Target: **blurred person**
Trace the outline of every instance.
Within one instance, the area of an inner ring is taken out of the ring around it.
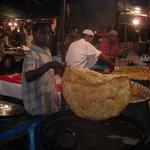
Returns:
[[[31,48],[33,39],[32,30],[33,29],[27,29],[26,32],[26,46],[30,48]]]
[[[120,46],[119,48],[118,37],[118,32],[115,30],[111,30],[108,35],[107,37],[106,35],[105,39],[104,37],[100,43],[99,48],[103,53],[104,54],[108,55],[109,56],[116,57],[120,55],[121,51]]]
[[[13,41],[13,45],[17,47],[20,46],[22,46],[26,44],[26,35],[24,31],[24,28],[22,27],[19,29],[17,26],[14,31],[13,29],[12,35]]]
[[[16,69],[15,64],[16,63],[15,60],[14,56],[10,54],[7,54],[3,56],[2,59],[0,69],[0,73],[1,75],[10,74],[16,72],[15,69]]]
[[[82,32],[82,37],[81,39],[74,42],[70,44],[70,45],[67,52],[65,60],[66,60],[67,65],[76,66],[76,67],[89,68],[89,69],[93,67],[96,63],[98,59],[101,59],[109,65],[110,71],[111,72],[114,68],[114,63],[105,55],[100,51],[97,49],[91,44],[93,40],[94,36],[94,34],[92,30],[86,29]]]
[[[48,48],[50,37],[50,30],[48,25],[44,23],[38,23],[34,24],[32,29],[33,35],[33,44],[31,48],[31,50],[25,57],[23,65],[22,76],[22,97],[25,108],[28,113],[32,115],[37,115],[50,114],[59,111],[61,107],[60,101],[59,101],[56,88],[54,76],[54,72],[54,71],[57,67],[59,71],[55,73],[62,75],[63,71],[64,68],[62,64],[58,62],[53,62],[52,63],[50,50]]]
[[[12,31],[11,36],[12,42],[11,42],[13,46],[18,47],[20,45],[19,42],[20,38],[19,40],[20,37],[19,36],[18,28],[17,27]]]
[[[4,54],[5,52],[5,44],[3,38],[3,30],[4,29],[0,28],[0,57],[1,59]]]
[[[11,46],[10,39],[9,35],[10,37],[10,31],[9,30],[5,30],[4,34],[3,35],[3,39],[5,48],[10,48]]]
[[[115,62],[116,57],[120,57],[120,55],[122,52],[119,45],[118,40],[118,32],[116,30],[112,30],[106,35],[108,36],[103,37],[101,41],[100,42],[99,46],[99,50],[102,51],[103,54],[109,56],[110,59],[114,62]],[[97,65],[96,63],[96,67],[100,70],[107,71],[109,67],[108,63],[107,65],[103,60],[98,60]]]
[[[146,55],[150,55],[149,48],[149,44],[148,40],[144,40],[146,41],[141,41],[139,42],[138,51],[138,55],[141,56],[144,54]]]
[[[79,34],[74,33],[70,33],[66,35],[64,42],[64,56],[66,56],[66,54],[71,43],[80,39],[81,38]]]
[[[57,44],[56,33],[54,32],[52,32],[50,42],[50,49],[52,53],[52,56],[56,56],[57,54]]]
[[[24,27],[21,27],[19,32],[18,33],[19,37],[18,42],[19,42],[19,46],[22,46],[26,44],[26,37],[27,39],[25,32],[24,31]]]

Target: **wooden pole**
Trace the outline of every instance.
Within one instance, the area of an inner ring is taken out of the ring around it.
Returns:
[[[124,26],[124,31],[125,37],[124,35],[125,44],[126,46],[127,42],[127,25],[125,21]],[[124,20],[126,16],[126,0],[123,1],[124,11]]]
[[[61,51],[62,61],[64,62],[65,61],[64,50],[64,42],[65,28],[65,22],[66,10],[65,12],[66,6],[66,0],[63,0],[63,10],[62,23],[62,35],[61,33],[62,37],[61,38],[62,42],[62,46]]]

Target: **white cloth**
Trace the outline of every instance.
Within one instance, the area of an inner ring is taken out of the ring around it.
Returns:
[[[9,82],[7,81],[0,80],[0,95],[3,95],[13,97],[20,99],[22,99],[21,90],[21,84]]]
[[[92,44],[86,41],[83,38],[70,44],[69,48],[67,52],[65,60],[66,60],[67,65],[75,66],[77,67],[88,68],[92,68],[96,63],[100,54],[101,54],[101,51],[97,50]]]

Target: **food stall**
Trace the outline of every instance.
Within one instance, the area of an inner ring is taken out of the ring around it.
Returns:
[[[42,137],[42,141],[44,145],[47,149],[66,149],[81,150],[85,149],[88,150],[92,149],[97,150],[100,148],[103,150],[113,149],[117,150],[128,149],[143,149],[149,145],[147,145],[148,141],[145,132],[141,126],[142,125],[144,126],[145,122],[140,123],[136,120],[136,116],[132,117],[123,112],[131,106],[134,115],[134,107],[140,108],[141,105],[150,100],[150,93],[149,84],[145,85],[149,81],[150,77],[150,72],[149,68],[145,68],[140,66],[137,67],[127,66],[125,67],[120,67],[115,71],[111,74],[104,74],[93,71],[87,69],[83,69],[74,67],[70,67],[66,68],[62,81],[62,91],[66,102],[70,109],[64,112],[60,112],[53,115],[47,116],[41,125]],[[145,118],[146,114],[144,114],[142,109],[138,109],[139,113]],[[147,110],[147,114],[149,118],[149,110]]]

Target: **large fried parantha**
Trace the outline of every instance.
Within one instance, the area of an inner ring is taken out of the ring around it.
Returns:
[[[62,91],[65,99],[71,110],[77,115],[83,118],[97,121],[107,119],[111,117],[119,115],[120,112],[124,110],[124,108],[128,105],[130,98],[130,84],[128,78],[124,76],[114,75],[108,74],[103,74],[87,69],[72,67],[67,67],[64,74],[62,81]]]
[[[128,76],[130,79],[147,80],[150,80],[150,69],[148,68],[147,68],[140,66],[123,66],[121,67],[116,71],[113,72],[113,74]]]

